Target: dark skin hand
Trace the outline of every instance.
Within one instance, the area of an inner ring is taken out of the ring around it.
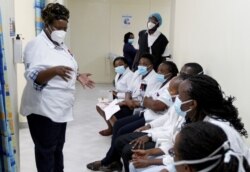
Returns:
[[[143,103],[145,107],[147,106],[148,102],[153,101],[153,98],[151,97],[144,97]]]
[[[93,74],[87,73],[84,73],[80,74],[77,78],[77,79],[81,84],[83,87],[84,89],[86,85],[87,87],[92,89],[93,87],[94,89],[95,82],[88,77],[92,75]]]
[[[132,148],[133,149],[144,149],[144,145],[145,143],[150,141],[151,138],[146,135],[145,135],[143,136],[142,136],[130,142],[129,144],[133,145]]]
[[[46,83],[54,77],[56,76],[60,76],[63,80],[67,82],[71,77],[70,74],[72,70],[73,72],[72,68],[65,66],[56,66],[39,72],[37,77],[35,81],[37,83],[41,85]]]
[[[143,104],[143,106],[156,112],[159,111],[163,111],[167,108],[168,108],[164,103],[158,100],[155,100],[151,97],[144,97]]]
[[[135,132],[139,132],[150,129],[151,128],[150,124],[148,124],[135,130]]]
[[[137,168],[144,168],[150,166],[149,160],[147,159],[135,159],[137,160],[133,160],[133,165]]]
[[[116,105],[123,106],[127,106],[131,109],[135,109],[135,108],[139,107],[140,103],[138,101],[130,100],[127,100],[120,102]]]
[[[143,168],[147,167],[151,165],[160,165],[164,164],[162,163],[162,159],[150,159],[149,156],[152,155],[153,155],[157,152],[155,151],[151,151],[153,150],[157,150],[155,149],[150,149],[146,150],[133,150],[132,160],[133,164],[136,168]]]
[[[133,161],[140,158],[141,159],[146,159],[147,158],[149,154],[148,154],[147,150],[138,149],[136,150],[132,150],[133,153],[132,158]]]

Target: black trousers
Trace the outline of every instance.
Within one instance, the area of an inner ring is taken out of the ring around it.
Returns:
[[[131,141],[145,135],[147,135],[147,133],[139,132],[132,132],[134,133],[129,133],[121,136],[117,138],[115,144],[115,148],[119,153],[123,160],[124,168],[125,168],[125,172],[129,172],[129,162],[132,158],[132,146],[134,145],[129,144]],[[144,149],[150,149],[155,147],[155,142],[151,141],[144,143]]]
[[[32,138],[35,145],[35,154],[36,164],[38,172],[63,172],[64,167],[63,160],[63,147],[65,142],[65,138],[66,128],[67,123],[57,123],[46,117],[40,115],[34,114],[32,114],[27,116],[29,128],[31,135]]]
[[[120,161],[120,156],[116,150],[114,144],[117,138],[118,137],[124,134],[130,133],[134,131],[136,129],[144,125],[145,125],[145,120],[143,116],[136,115],[132,115],[132,116],[125,117],[115,122],[113,129],[113,134],[110,148],[106,154],[105,158],[102,159],[101,163],[106,166],[115,161]]]

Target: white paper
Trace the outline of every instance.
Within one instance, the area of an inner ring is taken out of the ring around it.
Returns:
[[[104,109],[106,120],[109,120],[113,115],[114,114],[120,110],[120,106],[116,104],[119,102],[117,99],[114,99],[108,106],[104,108]]]

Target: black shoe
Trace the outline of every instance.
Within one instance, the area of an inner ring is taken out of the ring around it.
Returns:
[[[108,166],[108,169],[112,172],[116,172],[114,171],[121,172],[122,172],[122,163],[117,161],[112,163]]]
[[[104,168],[102,169],[109,168],[107,167],[102,165],[101,162],[102,161],[97,161],[87,164],[87,166],[86,167],[91,170],[94,171],[104,171],[100,169]]]

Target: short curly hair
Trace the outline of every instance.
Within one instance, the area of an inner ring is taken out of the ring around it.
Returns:
[[[51,23],[55,20],[60,20],[60,19],[68,21],[69,17],[69,10],[64,6],[58,3],[50,3],[43,9],[42,14],[42,18],[46,25],[47,24],[53,24]]]

